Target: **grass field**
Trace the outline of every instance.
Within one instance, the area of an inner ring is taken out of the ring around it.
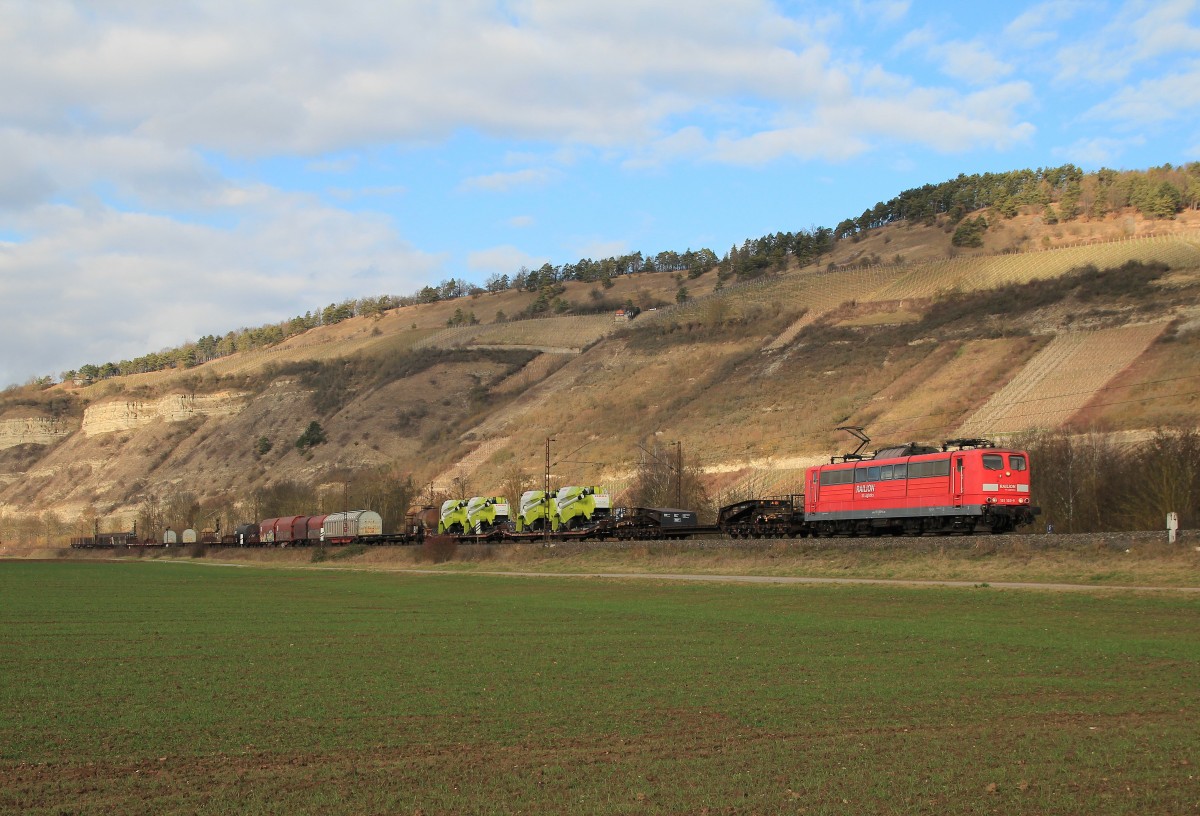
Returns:
[[[0,563],[0,812],[33,814],[128,813],[1193,813],[1200,805],[1200,760],[1195,725],[1200,706],[1200,608],[1195,597],[866,587],[671,585],[666,582],[300,571],[128,561]]]

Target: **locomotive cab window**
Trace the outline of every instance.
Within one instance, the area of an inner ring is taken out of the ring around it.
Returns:
[[[878,481],[880,478],[880,466],[873,466],[868,468],[868,473],[867,477],[868,481]]]
[[[868,469],[864,467],[855,470],[855,482],[862,483],[868,481]]]
[[[1019,455],[1015,454],[1009,456],[1009,461],[1011,469],[1015,471],[1025,471],[1027,468],[1026,459],[1024,455]]]
[[[893,477],[893,465],[888,465],[886,466],[882,466],[880,476],[879,478],[882,480],[891,480]]]
[[[1004,469],[1004,456],[997,454],[984,454],[982,457],[983,469],[990,471],[999,471]]]
[[[906,464],[898,464],[894,466],[893,475],[894,479],[903,479],[907,478],[907,473],[908,465]]]

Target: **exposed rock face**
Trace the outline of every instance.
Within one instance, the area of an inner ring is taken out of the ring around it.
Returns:
[[[70,423],[62,420],[45,417],[29,417],[25,418],[12,418],[0,420],[0,450],[6,449],[22,445],[52,445],[68,436],[75,430]]]
[[[207,417],[237,415],[246,405],[246,395],[229,392],[203,395],[175,394],[149,401],[125,400],[114,400],[90,406],[85,410],[81,429],[85,435],[91,436],[135,429],[157,421],[182,422],[197,416]]]

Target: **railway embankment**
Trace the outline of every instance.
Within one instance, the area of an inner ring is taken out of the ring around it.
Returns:
[[[1174,545],[1168,543],[1165,531],[1078,534],[1020,534],[997,536],[953,536],[912,538],[732,540],[714,537],[670,542],[560,542],[456,546],[432,551],[422,547],[264,548],[209,548],[201,553],[182,548],[132,548],[124,550],[0,549],[0,557],[54,559],[145,559],[282,568],[348,568],[383,571],[428,570],[451,573],[636,574],[840,578],[920,583],[934,581],[970,582],[981,587],[1004,583],[1061,584],[1098,587],[1200,587],[1200,531],[1181,531]]]

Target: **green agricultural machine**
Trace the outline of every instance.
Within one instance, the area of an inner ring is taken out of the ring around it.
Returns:
[[[516,532],[520,533],[525,532],[545,530],[549,524],[550,529],[557,529],[557,501],[553,494],[548,496],[545,491],[531,490],[522,494],[520,502],[519,513],[516,522]]]
[[[467,506],[467,519],[470,530],[477,534],[483,534],[488,533],[506,524],[509,518],[509,504],[507,498],[498,496],[490,497],[478,496],[470,499]]]
[[[611,515],[611,497],[598,486],[567,486],[559,489],[556,496],[556,512],[553,526],[553,530],[571,530],[588,526]]]
[[[468,500],[464,499],[455,500],[451,499],[443,502],[438,525],[438,534],[457,534],[464,535],[470,533],[470,527],[468,517]]]

